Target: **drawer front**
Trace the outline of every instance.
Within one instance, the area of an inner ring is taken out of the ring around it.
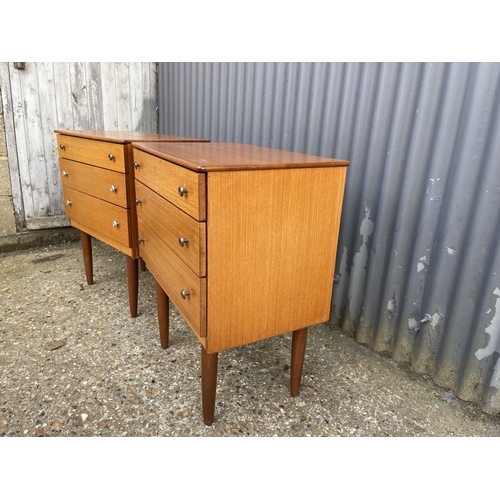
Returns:
[[[206,212],[205,199],[205,174],[199,174],[182,167],[139,150],[134,149],[134,156],[135,178],[143,183],[185,212],[200,221],[204,221]]]
[[[85,193],[103,200],[125,208],[128,208],[128,199],[126,187],[126,174],[88,165],[62,158],[59,160],[60,166],[62,185]]]
[[[105,242],[113,241],[123,246],[130,247],[129,228],[129,223],[130,211],[126,209],[101,200],[83,193],[79,191],[63,186],[63,191],[66,213],[67,217],[85,226],[93,229],[97,233],[103,236],[100,239]]]
[[[121,144],[69,136],[65,135],[57,134],[58,149],[60,157],[120,172],[126,172],[125,155],[125,146]]]
[[[197,221],[176,207],[140,182],[136,182],[137,215],[140,220],[145,222],[152,231],[193,271],[200,277],[206,276],[206,223]]]
[[[200,337],[206,337],[206,278],[200,278],[160,239],[152,228],[144,221],[139,218],[138,222],[139,236],[143,240],[139,247],[140,257],[145,261],[148,268],[182,315],[194,332]],[[182,296],[182,291],[190,293],[184,299]]]

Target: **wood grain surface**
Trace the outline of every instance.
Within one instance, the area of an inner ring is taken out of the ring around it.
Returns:
[[[206,191],[204,174],[198,174],[180,166],[143,152],[138,150],[134,149],[134,160],[139,166],[135,171],[135,178],[153,190],[185,212],[194,218],[200,221],[204,221],[206,216],[206,208],[205,195]],[[180,197],[178,190],[180,186],[188,192]]]
[[[200,278],[167,246],[141,217],[139,212],[138,221],[139,237],[144,240],[139,246],[140,257],[146,262],[147,267],[195,333],[200,339],[206,336],[206,278]],[[185,300],[181,296],[182,289],[191,293]]]
[[[205,222],[199,222],[138,181],[136,181],[136,196],[140,201],[137,205],[137,213],[139,218],[147,223],[151,230],[185,263],[200,277],[204,277],[206,273],[206,226]],[[179,243],[179,237],[189,240],[182,247]]]
[[[88,233],[96,237],[99,235],[99,239],[114,246],[115,242],[123,246],[130,246],[129,235],[129,218],[130,214],[129,210],[88,195],[79,191],[63,186],[63,194],[65,202],[69,201],[71,205],[65,205],[66,210],[66,214],[71,221],[79,223],[87,228],[92,228]],[[118,222],[118,226],[113,226],[114,221]]]
[[[156,155],[161,158],[183,166],[191,170],[202,172],[226,170],[249,170],[317,167],[344,167],[349,165],[349,161],[322,157],[267,148],[245,144],[233,143],[137,143],[133,142],[134,148]]]
[[[88,194],[122,207],[127,208],[128,204],[126,174],[81,163],[61,158],[59,162],[60,166],[62,185]],[[111,190],[112,185],[116,190]]]
[[[57,137],[59,156],[64,158],[104,168],[121,172],[126,172],[125,153],[125,149],[123,145],[119,144],[88,139],[58,134]],[[112,155],[112,160],[108,155]]]
[[[207,181],[208,317],[207,352],[215,352],[320,323],[329,319],[335,261],[346,168],[308,168],[250,171],[209,172]]]

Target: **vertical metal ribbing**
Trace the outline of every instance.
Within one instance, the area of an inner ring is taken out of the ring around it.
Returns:
[[[180,124],[198,136],[220,141],[233,141],[350,160],[339,239],[336,270],[339,280],[333,291],[332,320],[340,324],[344,331],[377,351],[386,351],[398,361],[410,363],[415,371],[431,375],[436,382],[457,392],[458,396],[481,403],[485,411],[500,412],[500,398],[496,396],[500,387],[500,345],[496,347],[496,309],[500,291],[500,148],[500,63],[309,63],[283,62],[279,63],[191,63],[189,72],[184,69],[184,84],[179,80],[180,63],[160,63],[161,105],[160,130],[178,131]],[[431,320],[421,322],[427,313]]]

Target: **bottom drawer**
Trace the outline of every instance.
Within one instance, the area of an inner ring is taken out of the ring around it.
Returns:
[[[201,338],[206,336],[206,278],[200,278],[153,232],[147,223],[139,217],[138,222],[139,238],[143,240],[139,246],[140,257],[145,261],[148,268],[157,281],[172,301],[197,336]],[[183,297],[183,292],[189,293]]]
[[[68,218],[88,228],[91,228],[99,237],[103,241],[112,245],[115,242],[126,247],[130,247],[129,226],[130,211],[126,209],[93,197],[76,190],[63,186],[63,192],[66,214]]]

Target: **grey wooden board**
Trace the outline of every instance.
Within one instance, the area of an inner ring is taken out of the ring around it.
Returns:
[[[11,185],[17,228],[37,229],[67,225],[69,221],[65,218],[54,129],[85,130],[130,130],[156,133],[158,129],[157,96],[157,63],[137,62],[102,63],[96,62],[27,62],[24,70],[15,69],[12,63],[0,62],[0,89],[2,96]]]

